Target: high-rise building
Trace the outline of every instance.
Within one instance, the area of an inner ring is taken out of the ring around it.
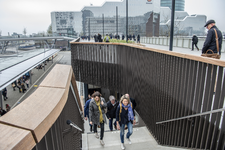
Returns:
[[[64,35],[68,35],[71,30],[75,32],[79,35],[85,35],[85,36],[89,35],[89,31],[91,32],[91,35],[96,34],[99,32],[102,34],[101,32],[103,28],[102,24],[102,20],[103,13],[105,19],[104,34],[109,34],[111,33],[115,34],[116,30],[116,6],[118,9],[118,13],[119,23],[118,32],[125,35],[126,27],[126,0],[123,0],[119,2],[106,2],[101,6],[88,6],[84,7],[81,11],[77,12],[51,12],[52,27],[53,33]],[[159,16],[160,10],[160,0],[129,0],[128,5],[128,13],[129,17],[128,26],[128,34],[139,34],[142,36],[158,36],[160,15]],[[89,29],[89,18],[91,24]]]
[[[185,0],[176,0],[175,3],[175,11],[184,11],[185,4]],[[170,7],[168,8],[172,9],[172,0],[161,0],[161,7]]]

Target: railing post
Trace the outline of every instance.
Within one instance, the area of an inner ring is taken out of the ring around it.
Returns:
[[[2,96],[2,91],[0,89],[0,103],[1,105],[0,106],[3,110],[3,102],[2,99],[3,101]]]
[[[182,40],[182,48],[184,48],[184,37]]]

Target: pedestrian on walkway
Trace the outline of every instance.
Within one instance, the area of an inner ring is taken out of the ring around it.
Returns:
[[[88,119],[89,124],[90,128],[90,132],[92,132],[93,127],[90,123],[89,114],[89,107],[90,101],[94,98],[91,97],[86,101],[84,109],[84,116],[86,121]],[[90,95],[90,94],[89,93],[89,95]]]
[[[138,33],[137,39],[137,43],[140,43],[140,35]]]
[[[7,103],[6,106],[6,112],[9,112],[11,108]]]
[[[127,125],[128,129],[128,133],[126,134],[126,138],[130,145],[131,143],[130,136],[132,135],[133,131],[133,125],[135,125],[136,121],[135,122],[135,117],[133,113],[133,108],[132,103],[131,103],[129,98],[124,95],[123,95],[120,100],[120,104],[118,105],[116,113],[117,129],[120,130],[121,148],[121,149],[125,149],[124,142],[124,135],[125,125]]]
[[[107,33],[104,39],[104,42],[109,42],[110,38]]]
[[[109,125],[110,131],[113,131],[113,126],[112,124],[114,124],[115,131],[117,129],[116,124],[116,119],[114,123],[113,123],[113,119],[116,118],[116,111],[119,103],[116,101],[114,96],[112,95],[110,96],[109,97],[109,101],[107,103],[107,111],[106,115],[109,120]]]
[[[26,79],[25,84],[26,82],[27,90],[29,87],[29,81],[30,83],[29,79]]]
[[[132,38],[133,36],[133,41],[136,41],[134,33],[133,35]]]
[[[2,94],[5,101],[8,99],[7,94],[7,89],[5,87],[2,91]]]
[[[95,42],[98,42],[98,39],[96,34],[95,33],[94,38]]]
[[[14,91],[15,91],[16,86],[14,82],[11,84]]]
[[[22,81],[21,86],[21,87],[23,94],[26,90],[24,83]]]
[[[102,42],[102,38],[101,34],[98,34],[98,42]]]
[[[194,34],[192,38],[192,52],[194,49],[194,44],[195,46],[199,52],[199,49],[197,45],[198,41],[198,37]]]
[[[215,22],[214,20],[211,20],[207,21],[204,27],[206,27],[208,29],[208,33],[202,49],[202,54],[206,53],[208,54],[212,54],[212,52],[216,54],[216,53],[220,55],[219,58],[220,60],[221,54],[222,38],[222,34],[220,30],[216,27]],[[216,34],[217,36],[219,38],[216,38]],[[209,50],[213,50],[211,51]]]
[[[97,131],[97,126],[100,125],[101,130],[100,139],[100,143],[103,147],[104,145],[104,140],[103,142],[104,132],[104,123],[108,123],[106,121],[105,110],[106,106],[107,108],[107,103],[106,103],[104,98],[102,98],[100,92],[96,91],[92,96],[93,98],[90,103],[89,106],[89,114],[90,124],[93,125],[94,125],[94,129],[95,137],[98,138],[99,138]]]
[[[2,117],[5,113],[6,115],[6,111],[0,107],[0,114]]]

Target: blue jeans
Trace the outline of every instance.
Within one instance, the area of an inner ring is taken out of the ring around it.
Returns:
[[[128,130],[128,134],[127,132],[126,138],[130,138],[131,134],[132,136],[133,130],[133,124],[130,122],[128,122],[127,124]],[[121,143],[124,143],[124,134],[125,124],[121,124],[120,129],[120,135]]]
[[[113,118],[112,118],[110,119],[109,120],[109,127],[112,132],[113,129],[113,124],[112,126],[113,122]],[[116,121],[115,119],[114,125],[116,126]]]

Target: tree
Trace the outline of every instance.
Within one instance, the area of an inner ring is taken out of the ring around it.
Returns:
[[[0,37],[2,33],[2,32],[0,29]]]
[[[165,15],[163,12],[162,16],[164,17],[164,22],[163,20],[164,25],[160,25],[160,29],[159,32],[160,36],[170,36],[171,26],[171,22],[170,18],[171,19],[169,15]],[[184,30],[182,24],[181,26],[181,21],[177,21],[181,18],[178,16],[176,16],[174,23],[174,35],[181,36],[187,36],[187,34]]]
[[[47,30],[47,34],[50,35],[52,35],[52,25],[50,24]]]
[[[25,27],[23,30],[23,34],[26,35],[27,31]]]

